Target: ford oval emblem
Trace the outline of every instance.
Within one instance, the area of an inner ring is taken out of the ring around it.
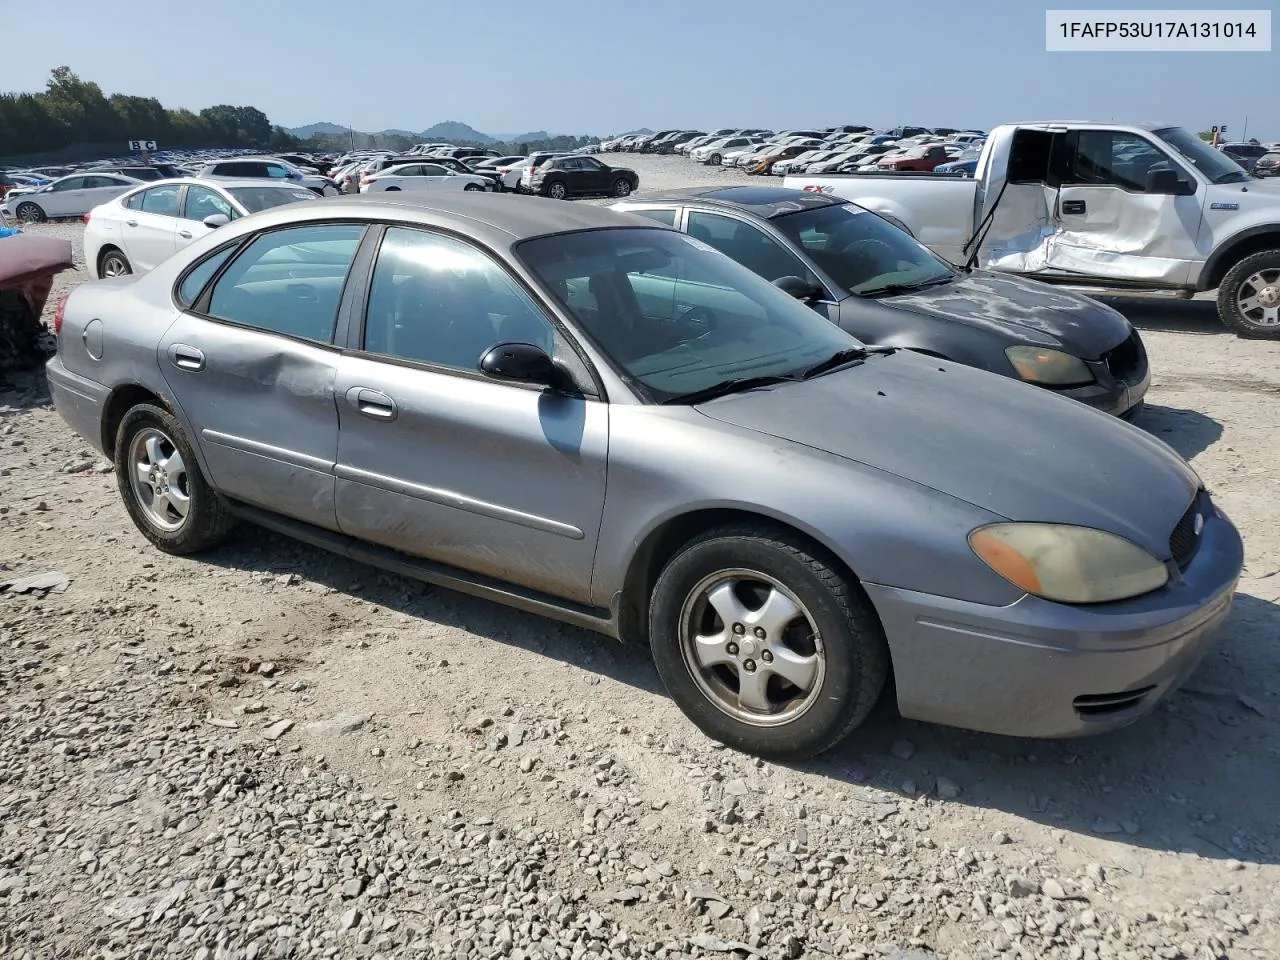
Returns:
[[[1203,514],[1197,513],[1194,518],[1193,527],[1194,534],[1199,537],[1204,527],[1204,519]]]

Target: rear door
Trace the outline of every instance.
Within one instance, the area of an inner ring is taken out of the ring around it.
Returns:
[[[201,446],[212,483],[226,496],[334,530],[334,477],[338,424],[333,385],[341,352],[333,345],[345,281],[366,229],[359,224],[315,223],[262,232],[227,263],[228,250],[212,254],[193,268],[179,287],[190,303],[158,344],[158,361],[191,432]]]
[[[121,236],[126,255],[134,266],[135,272],[146,272],[152,270],[176,251],[175,235],[180,209],[181,186],[177,184],[165,184],[147,189],[130,197]]]
[[[563,334],[527,290],[497,261],[468,242],[419,229],[389,227],[383,240],[369,286],[363,334],[354,331],[358,348],[340,358],[336,389],[340,425],[337,472],[337,512],[342,531],[392,548],[578,602],[588,601],[593,557],[603,509],[609,412],[605,402],[490,380],[476,370],[481,356],[498,341],[534,342],[556,357],[571,352]]]

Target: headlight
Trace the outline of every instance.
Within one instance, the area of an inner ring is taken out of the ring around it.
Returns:
[[[1158,589],[1167,583],[1168,571],[1163,563],[1130,541],[1096,529],[1069,525],[1037,523],[998,523],[975,529],[968,537],[971,547],[978,557],[1010,583],[1030,594],[1058,602],[1076,604],[1099,603],[1131,598]]]
[[[1095,378],[1083,361],[1076,357],[1060,351],[1027,345],[1007,347],[1006,355],[1020,377],[1030,383],[1051,386],[1073,386],[1093,383]]]

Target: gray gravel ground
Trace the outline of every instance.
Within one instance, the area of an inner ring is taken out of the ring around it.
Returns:
[[[212,555],[181,560],[154,552],[130,526],[107,468],[61,424],[38,376],[0,386],[0,562],[0,579],[58,570],[71,579],[64,592],[0,593],[0,956],[85,958],[444,957],[454,958],[813,957],[975,960],[1205,960],[1280,957],[1280,695],[1279,543],[1280,344],[1244,342],[1220,330],[1207,302],[1115,300],[1143,329],[1157,376],[1142,425],[1189,456],[1246,535],[1248,571],[1220,644],[1190,683],[1147,720],[1122,733],[1081,741],[1031,743],[898,721],[887,709],[832,756],[796,767],[757,762],[702,739],[665,696],[645,655],[563,626],[384,574],[249,528]],[[650,187],[747,179],[674,158],[624,157]],[[79,240],[79,223],[31,228]],[[79,272],[63,275],[59,290],[84,280]]]

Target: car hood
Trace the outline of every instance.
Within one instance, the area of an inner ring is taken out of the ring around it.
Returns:
[[[1100,528],[1127,538],[1163,559],[1169,556],[1168,537],[1200,486],[1197,475],[1171,448],[1137,427],[1046,390],[949,362],[899,350],[811,380],[726,396],[696,406],[706,417],[836,455],[931,488],[1011,520],[1076,524]]]
[[[1062,346],[1073,354],[1088,359],[1097,359],[1131,335],[1132,327],[1127,319],[1117,311],[1089,297],[1039,282],[1003,273],[975,270],[949,283],[878,300],[881,304],[927,316],[959,322],[1039,345]]]

